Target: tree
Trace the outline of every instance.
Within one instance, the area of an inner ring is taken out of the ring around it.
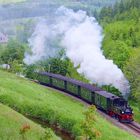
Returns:
[[[122,13],[125,9],[124,1],[122,0],[121,0],[119,6],[119,13]]]
[[[124,66],[126,62],[129,58],[131,53],[131,48],[126,45],[128,44],[126,44],[122,41],[111,41],[106,44],[104,44],[104,51],[105,57],[106,55],[108,59],[113,59],[114,63],[118,65],[119,68],[123,69]]]
[[[32,79],[36,79],[36,75],[35,72],[37,68],[38,67],[34,64],[30,65],[27,65],[25,68],[24,73],[26,76],[27,77]]]
[[[6,45],[3,51],[0,56],[0,58],[3,62],[4,63],[9,64],[15,60],[19,61],[18,62],[18,63],[22,63],[23,61],[25,49],[25,46],[14,40],[10,40],[7,45],[7,47]]]
[[[14,73],[22,73],[23,71],[23,65],[18,63],[18,60],[15,60],[11,62],[10,65],[11,66],[10,71]]]
[[[99,16],[100,20],[102,20],[104,22],[110,23],[113,15],[113,12],[112,7],[105,7],[103,8],[102,8],[100,13]]]
[[[44,60],[40,62],[39,61],[39,65],[43,68],[44,68],[44,71],[47,71],[52,73],[64,75],[65,76],[68,72],[68,66],[69,60],[67,58],[63,59],[62,59],[58,57],[56,58],[50,58],[46,60]]]

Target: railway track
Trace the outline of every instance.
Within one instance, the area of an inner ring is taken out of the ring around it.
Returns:
[[[131,129],[138,135],[140,136],[140,125],[135,122],[131,122],[133,123],[125,124],[125,125]]]

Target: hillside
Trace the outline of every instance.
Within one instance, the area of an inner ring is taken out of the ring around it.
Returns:
[[[1,0],[0,3],[0,32],[7,34],[10,39],[13,38],[15,38],[23,43],[27,43],[27,41],[31,35],[32,32],[33,34],[34,25],[38,19],[38,18],[43,17],[49,17],[50,13],[51,13],[59,7],[62,6],[66,6],[66,7],[74,9],[75,11],[79,10],[83,10],[87,12],[88,14],[93,16],[96,12],[97,11],[98,11],[104,6],[109,6],[114,4],[116,0],[102,0],[87,1],[79,0],[81,1],[72,0],[74,1],[62,0],[25,0],[14,0],[10,1],[6,0]]]
[[[57,123],[60,127],[70,132],[74,135],[76,136],[80,135],[80,128],[79,126],[84,117],[82,112],[86,109],[84,105],[72,99],[71,98],[56,92],[56,91],[51,90],[37,84],[16,76],[12,74],[6,72],[0,71],[0,102],[11,107],[12,108],[23,114],[26,114],[27,116],[40,118],[41,120],[45,120],[49,122],[51,124]],[[97,121],[95,125],[96,129],[100,131],[102,135],[102,136],[96,139],[103,140],[113,140],[115,134],[115,140],[122,140],[122,136],[124,137],[123,140],[135,140],[136,138],[112,125],[104,119],[98,114],[97,115]],[[0,135],[2,134],[1,132]]]
[[[92,15],[96,9],[97,11],[104,6],[109,6],[114,4],[115,2],[120,0],[103,0],[85,1],[80,1],[72,0],[74,1],[62,0],[25,0],[10,0],[12,1],[4,0],[0,0],[0,16],[1,14],[0,20],[7,20],[23,18],[33,17],[37,17],[44,16],[48,15],[48,13],[61,6],[65,6],[69,8],[71,8],[75,10],[84,10],[88,12],[88,13]],[[32,9],[30,9],[30,6],[32,6]],[[11,4],[12,3],[14,4]],[[2,5],[3,4],[5,5]]]

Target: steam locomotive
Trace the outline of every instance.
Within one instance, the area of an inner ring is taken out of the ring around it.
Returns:
[[[38,82],[44,85],[52,87],[60,90],[70,94],[87,102],[88,103],[93,104],[99,109],[105,112],[111,116],[117,118],[120,122],[124,122],[129,123],[133,121],[133,115],[132,108],[129,106],[127,101],[121,97],[114,95],[99,88],[90,84],[84,83],[80,81],[66,77],[56,74],[54,74],[46,72],[38,72],[37,75],[36,80],[37,78]]]

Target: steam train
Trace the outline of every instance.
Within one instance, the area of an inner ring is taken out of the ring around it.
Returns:
[[[88,103],[93,104],[99,109],[105,112],[111,116],[117,118],[120,122],[129,123],[133,121],[133,114],[131,106],[130,108],[127,101],[121,97],[119,97],[103,90],[97,87],[90,84],[84,83],[80,81],[66,77],[56,74],[54,74],[46,72],[38,72],[36,78],[40,84],[41,84],[55,88],[70,94],[79,98],[87,102]]]

